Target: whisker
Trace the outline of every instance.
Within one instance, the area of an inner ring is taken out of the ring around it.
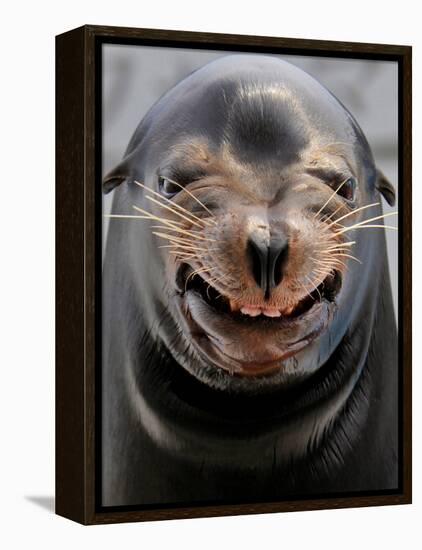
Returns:
[[[311,260],[315,263],[322,265],[329,265],[332,257],[331,255],[323,255],[322,258],[318,258],[310,257],[310,261]]]
[[[204,224],[196,222],[194,219],[192,219],[178,211],[168,205],[162,203],[153,197],[147,196],[146,197],[147,199],[155,203],[161,207],[169,211],[183,219],[184,219],[191,224],[201,228],[205,227]]]
[[[328,275],[329,270],[325,268],[319,267],[321,268],[313,268],[312,272],[318,273],[325,276]]]
[[[356,261],[362,265],[363,263],[362,261],[355,257],[355,256],[344,253],[337,253],[333,256],[339,256],[346,257],[352,259]]]
[[[224,281],[227,280],[227,277],[223,275],[223,276],[218,277],[214,277],[206,280],[204,279],[208,286],[211,286],[220,281]]]
[[[161,200],[163,200],[170,204],[174,207],[180,210],[198,221],[202,223],[208,223],[208,221],[200,218],[195,215],[187,209],[171,200],[163,196],[159,193],[149,188],[140,182],[136,180],[134,180],[136,184],[148,192],[153,194]],[[176,183],[175,181],[171,183]],[[151,197],[146,197],[149,198]]]
[[[316,270],[313,270],[313,272],[317,275],[318,279],[318,285],[322,283],[330,273],[331,271],[328,270],[324,272],[320,272]]]
[[[331,269],[332,265],[332,263],[327,261],[325,262],[315,262],[315,264],[318,268],[322,270]]]
[[[177,182],[167,177],[165,178],[172,183],[180,188],[190,196],[203,208],[214,218],[214,214],[191,192],[183,186]],[[210,220],[210,222],[214,223],[216,226],[217,222],[214,220]]]
[[[148,192],[156,196],[161,200],[163,200],[170,204],[175,208],[180,210],[189,216],[190,216],[198,221],[202,223],[206,223],[206,220],[203,220],[195,215],[185,208],[171,200],[163,196],[157,192],[149,188],[140,182],[136,180],[135,179],[135,183],[142,188]],[[151,200],[152,200],[152,197],[145,197],[147,198]],[[156,202],[158,201],[153,201]]]
[[[208,272],[217,269],[217,267],[215,266],[213,267],[209,267],[207,268],[203,267],[198,269],[194,271],[189,275],[188,279],[193,276],[200,273],[204,272]]]
[[[330,270],[326,268],[316,268],[314,267],[311,271],[311,273],[315,273],[317,275],[316,279],[315,284],[318,283],[318,285],[323,282],[331,270]]]
[[[171,243],[173,244],[163,245],[158,245],[157,248],[170,248],[177,249],[181,248],[185,250],[189,250],[193,252],[197,255],[198,259],[200,257],[204,257],[208,253],[215,250],[216,249],[204,249],[187,245],[185,245],[177,243]],[[198,256],[198,252],[205,253],[205,254],[199,254]]]
[[[150,225],[150,228],[153,229],[163,229],[171,231],[180,231],[180,229],[178,228],[171,228],[167,226],[163,225]],[[199,235],[199,232],[196,233]],[[194,231],[191,232],[194,233]]]
[[[389,229],[398,231],[398,227],[385,225],[362,225],[358,226],[353,226],[347,227],[340,231],[335,234],[342,234],[348,231],[359,229],[378,228],[385,229]]]
[[[340,210],[346,207],[345,206],[344,204],[341,204],[331,215],[326,218],[323,219],[323,222],[326,223]]]
[[[184,230],[180,228],[173,228],[165,226],[157,225],[151,225],[150,228],[153,229],[164,229],[168,231],[173,231],[192,236],[194,240],[197,239],[204,241],[213,242],[217,242],[217,240],[216,239],[212,239],[201,236],[198,232]]]
[[[324,209],[334,197],[345,183],[346,183],[347,179],[345,179],[336,190],[332,193],[328,199],[319,210],[315,215],[314,218],[316,218]]]
[[[158,221],[165,224],[165,225],[169,225],[174,227],[177,228],[183,224],[174,220],[170,220],[167,218],[159,217],[144,209],[135,205],[132,205],[133,208],[143,214],[144,219],[148,219]]]
[[[159,237],[168,239],[176,242],[180,242],[183,244],[193,244],[195,241],[195,239],[189,239],[169,234],[155,231],[152,231],[152,234],[156,235]],[[197,244],[199,243],[194,243]]]
[[[322,256],[327,257],[334,257],[337,255],[335,254],[344,253],[349,253],[352,251],[348,248],[337,248],[333,250],[331,250],[327,249],[322,252]]]
[[[161,244],[156,247],[159,248],[170,248],[177,249],[188,250],[191,252],[196,252],[194,253],[201,252],[205,252],[207,251],[202,248],[198,248],[190,246],[183,244],[176,243],[173,243],[169,244]]]
[[[347,249],[338,249],[340,250],[329,252],[324,256],[330,258],[330,261],[333,261],[331,260],[337,258],[340,256],[344,254],[347,254],[351,251]]]
[[[375,202],[377,203],[372,203],[358,208],[346,214],[335,220],[330,224],[329,223],[328,228],[332,227],[333,225],[338,224],[338,222],[349,217],[369,208],[374,207],[380,204],[379,202]]]
[[[309,277],[305,275],[305,278],[309,281],[311,285],[314,289],[315,290],[317,291],[320,298],[321,299],[322,299],[321,295],[317,287],[314,283]]]
[[[179,225],[181,224],[172,220],[171,221],[165,218],[161,218],[135,205],[132,205],[134,209],[144,214],[143,218],[158,221],[167,225],[173,229],[177,231],[181,232],[199,239],[203,240],[206,238],[198,236],[197,232],[189,231],[181,228],[176,225],[172,225],[176,223]]]
[[[185,293],[187,289],[187,285],[190,279],[194,276],[200,273],[210,272],[211,271],[215,269],[216,269],[216,267],[213,267],[209,268],[200,268],[192,272],[187,278],[185,284]]]
[[[210,279],[207,280],[207,282],[211,281],[215,281],[214,282],[218,280],[227,280],[227,275],[223,275],[219,277],[214,277]]]
[[[184,260],[195,259],[199,259],[199,256],[195,253],[191,253],[175,250],[170,250],[169,253],[170,254],[178,256],[180,259]]]
[[[353,225],[360,225],[374,221],[381,219],[383,219],[387,217],[397,215],[398,213],[396,210],[395,212],[391,212],[380,215],[367,219],[362,220]]]
[[[315,301],[315,299],[312,295],[310,291],[305,287],[305,285],[299,281],[301,285],[307,295]]]
[[[371,218],[367,219],[352,225],[353,226],[343,226],[343,230],[338,230],[335,234],[337,235],[342,233],[346,230],[350,230],[356,228],[364,226],[369,223],[377,220],[384,219],[390,216],[396,215],[399,213],[397,212],[391,212],[389,213],[384,214]],[[376,225],[372,225],[373,228]]]
[[[172,243],[174,244],[166,245],[159,245],[158,248],[176,248],[185,250],[194,251],[207,252],[207,250],[195,247],[185,245],[176,243]]]
[[[160,237],[164,237],[172,240],[180,242],[184,242],[186,244],[191,244],[195,243],[195,239],[194,238],[190,238],[182,237],[176,234],[176,235],[169,233],[164,233],[156,231],[151,231],[151,233],[156,235]]]
[[[214,282],[216,280],[228,280],[228,275],[226,274],[221,275],[220,277],[216,278],[214,278]]]
[[[211,286],[215,284],[217,282],[226,280],[227,278],[226,276],[222,276],[220,277],[216,277],[206,280],[205,281],[208,286],[207,287],[207,295],[210,300],[210,298],[209,291]],[[221,296],[221,295],[222,294],[218,295]]]
[[[146,215],[141,216],[137,215],[128,215],[104,214],[105,219],[106,218],[115,218],[119,219],[120,218],[125,219],[129,218],[130,219],[143,219],[141,220],[148,219],[158,219],[163,221],[163,223],[167,223],[161,218],[151,217],[150,215],[146,216]],[[172,221],[171,223],[176,223],[179,225],[183,225],[179,222]]]
[[[346,264],[340,260],[332,256],[328,256],[327,259],[320,261],[321,265],[327,268],[333,269],[335,267],[343,268],[347,268]]]
[[[184,250],[188,250],[195,254],[199,258],[203,259],[208,257],[207,252],[210,252],[199,248],[194,248],[188,247],[185,245],[180,245],[176,243],[174,243],[170,245],[159,245],[158,248],[171,248],[177,250],[182,247]]]
[[[323,250],[333,250],[337,248],[352,246],[357,243],[355,242],[357,241],[346,241],[348,242],[338,243],[336,244],[331,246]]]

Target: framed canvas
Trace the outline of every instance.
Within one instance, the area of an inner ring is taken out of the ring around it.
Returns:
[[[56,205],[57,209],[56,512],[64,517],[88,524],[411,503],[411,47],[94,26],[84,26],[56,37]]]

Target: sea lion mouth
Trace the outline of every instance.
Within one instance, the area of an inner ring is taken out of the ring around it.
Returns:
[[[326,277],[323,282],[310,293],[297,302],[294,306],[287,309],[280,309],[263,303],[259,305],[255,304],[246,304],[236,301],[225,295],[200,275],[194,272],[189,264],[184,264],[179,271],[178,278],[185,292],[196,292],[217,314],[229,316],[235,321],[257,323],[271,321],[281,323],[296,319],[305,314],[317,304],[324,300],[333,303],[342,286],[342,274],[336,269]]]
[[[286,360],[298,353],[314,341],[328,326],[336,306],[336,299],[342,287],[342,274],[338,271],[333,271],[313,292],[299,300],[294,307],[284,311],[273,307],[268,307],[265,303],[251,307],[245,304],[234,303],[232,299],[222,293],[199,274],[194,274],[192,266],[184,264],[179,267],[177,279],[180,290],[180,311],[186,323],[187,336],[206,361],[229,372],[233,375],[252,376],[266,375],[284,368]]]

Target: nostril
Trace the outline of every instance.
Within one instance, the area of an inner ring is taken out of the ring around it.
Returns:
[[[284,254],[285,253],[281,252],[276,259],[274,265],[274,285],[277,286],[281,283],[282,277],[282,265],[284,264],[284,260],[283,258]]]
[[[270,247],[260,239],[252,235],[248,240],[247,251],[251,266],[252,275],[256,283],[265,293],[265,297],[269,298],[270,291],[281,283],[288,254],[288,245],[287,238],[283,235],[279,235],[270,239]]]
[[[250,260],[251,265],[251,269],[253,277],[258,286],[263,288],[265,291],[266,281],[267,250],[267,247],[260,244],[251,238],[248,240],[247,249],[247,254]]]
[[[269,266],[268,265],[269,286],[272,288],[279,285],[283,278],[285,265],[286,265],[289,248],[286,241],[277,245],[278,246],[271,246],[269,252],[268,256],[268,260]]]

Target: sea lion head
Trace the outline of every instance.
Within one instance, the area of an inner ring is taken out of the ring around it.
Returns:
[[[136,129],[121,163],[104,179],[104,191],[116,190],[112,216],[135,216],[118,222],[125,225],[121,245],[130,257],[127,269],[137,290],[133,294],[149,331],[189,373],[210,386],[244,391],[293,385],[309,377],[325,363],[344,336],[358,321],[358,312],[368,296],[368,282],[376,280],[378,232],[362,231],[362,226],[381,216],[380,191],[391,205],[394,201],[394,190],[377,169],[367,141],[354,118],[334,96],[307,73],[274,57],[238,55],[224,57],[198,70],[171,89],[153,106]]]

